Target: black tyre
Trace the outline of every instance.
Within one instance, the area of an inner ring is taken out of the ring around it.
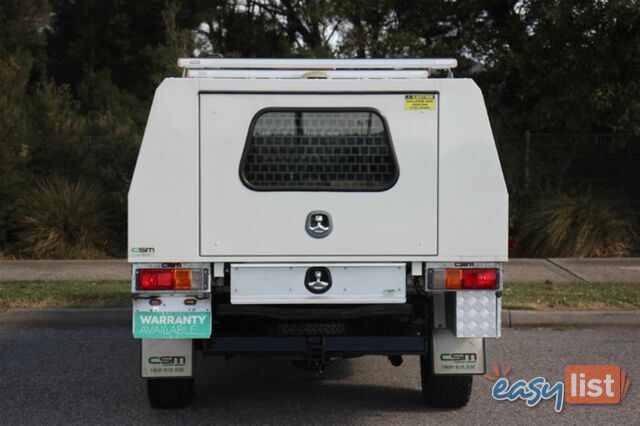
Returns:
[[[159,408],[178,408],[188,406],[193,399],[194,391],[194,378],[183,379],[147,379],[147,393],[149,401],[152,407]]]
[[[472,375],[436,375],[432,373],[429,357],[420,357],[420,368],[423,400],[425,404],[433,407],[453,409],[461,408],[467,405],[470,399],[473,377]]]

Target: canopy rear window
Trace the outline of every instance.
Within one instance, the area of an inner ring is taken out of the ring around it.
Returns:
[[[385,120],[377,111],[363,108],[351,109],[285,109],[280,108],[262,110],[253,118],[240,167],[240,176],[245,185],[253,190],[272,191],[300,190],[323,191],[383,191],[392,187],[398,179],[398,166]]]

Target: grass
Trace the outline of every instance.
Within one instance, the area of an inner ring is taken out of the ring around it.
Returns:
[[[637,240],[636,231],[637,216],[625,198],[613,193],[590,189],[577,192],[548,194],[534,201],[523,217],[522,224],[519,235],[524,254],[530,257],[619,257],[627,255],[632,251]]]
[[[91,259],[103,257],[108,238],[107,220],[104,205],[104,195],[97,186],[83,181],[71,182],[58,176],[39,181],[23,200],[28,209],[21,222],[24,228],[20,236],[24,254],[37,258],[87,258]]]
[[[0,310],[15,308],[64,308],[87,307],[105,308],[110,307],[125,307],[131,305],[131,298],[130,281],[79,282],[75,281],[54,282],[42,281],[17,282],[12,281],[8,282],[0,282]]]
[[[627,310],[640,309],[640,284],[630,283],[612,283],[608,284],[586,283],[558,284],[536,283],[528,284],[506,284],[504,293],[503,308],[508,309],[523,309],[546,310],[550,309],[565,310]]]
[[[574,310],[625,310],[640,309],[640,284],[621,283],[617,284],[589,284],[585,283],[567,284],[550,284],[533,283],[529,284],[506,284],[502,308],[509,309],[529,309],[540,310],[551,309]],[[28,308],[121,307],[131,306],[130,282],[125,281],[81,282],[55,282],[33,281],[31,282],[0,282],[0,310],[15,308]]]

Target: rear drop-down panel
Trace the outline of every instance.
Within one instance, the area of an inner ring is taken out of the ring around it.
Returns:
[[[359,304],[406,303],[406,287],[405,283],[406,267],[404,263],[386,263],[382,264],[324,264],[320,266],[313,264],[231,264],[231,304],[344,304],[355,303]]]

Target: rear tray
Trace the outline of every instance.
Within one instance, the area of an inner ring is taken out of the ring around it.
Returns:
[[[406,303],[406,265],[402,263],[387,263],[383,264],[231,264],[231,304],[371,304]]]

